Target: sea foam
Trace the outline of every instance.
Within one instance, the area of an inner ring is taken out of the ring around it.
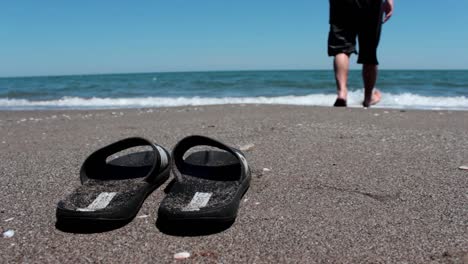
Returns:
[[[335,99],[335,94],[309,94],[311,95],[297,96],[292,95],[288,96],[268,97],[200,97],[153,97],[131,98],[98,98],[64,97],[60,99],[39,101],[32,101],[24,99],[18,99],[0,98],[0,109],[5,110],[23,110],[46,109],[101,109],[124,108],[168,107],[187,106],[217,105],[234,104],[272,104],[295,105],[326,106],[331,106]],[[468,110],[468,98],[464,96],[450,97],[425,96],[408,93],[396,94],[386,93],[382,93],[382,101],[376,107],[385,108],[408,109]],[[349,93],[348,104],[352,107],[360,107],[362,101],[363,95],[362,91],[353,91]]]

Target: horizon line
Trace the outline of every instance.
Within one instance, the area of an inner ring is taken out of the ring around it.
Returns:
[[[83,73],[61,74],[55,74],[45,75],[41,74],[35,75],[24,75],[2,76],[0,74],[0,79],[15,78],[30,78],[61,77],[84,76],[109,75],[119,75],[142,74],[172,73],[198,73],[221,72],[258,72],[287,71],[333,71],[333,69],[248,69],[240,70],[228,69],[224,70],[184,70],[174,71],[170,70],[164,71],[133,72],[113,72],[91,73]],[[414,68],[405,69],[401,68],[402,69],[383,68],[378,71],[468,71],[468,68],[464,69],[460,68],[461,69],[439,69],[435,68],[431,69],[427,68],[418,69]],[[361,69],[354,68],[349,71],[360,71]]]

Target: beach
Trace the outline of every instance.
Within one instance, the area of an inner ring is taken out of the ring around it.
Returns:
[[[85,110],[0,111],[0,176],[2,180],[0,195],[0,224],[2,233],[10,230],[15,233],[10,238],[0,237],[0,263],[33,262],[172,263],[175,253],[187,251],[191,254],[188,263],[461,263],[468,262],[468,172],[458,168],[468,164],[468,111],[335,108],[311,106],[263,105],[251,104],[132,109]],[[253,176],[250,188],[243,198],[236,222],[227,230],[212,235],[184,237],[165,234],[155,225],[159,203],[164,198],[163,185],[149,196],[136,218],[126,226],[112,231],[90,234],[73,234],[56,229],[56,204],[79,185],[79,170],[84,159],[95,150],[125,137],[142,136],[170,149],[182,138],[191,134],[207,135],[236,147],[251,145],[246,154]]]

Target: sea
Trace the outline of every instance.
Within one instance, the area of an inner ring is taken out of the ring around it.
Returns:
[[[0,110],[94,109],[134,108],[192,106],[238,104],[270,104],[320,106],[331,106],[336,98],[334,75],[332,70],[295,70],[293,71],[224,71],[202,72],[169,72],[56,76],[0,78]],[[468,110],[468,70],[381,70],[376,87],[383,93],[382,101],[375,107],[401,109],[446,110]],[[360,107],[363,99],[363,88],[360,70],[352,70],[349,77],[349,93],[348,104],[352,107]]]

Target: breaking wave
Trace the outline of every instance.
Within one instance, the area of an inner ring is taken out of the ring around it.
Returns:
[[[308,95],[296,96],[292,95],[288,96],[266,97],[261,96],[257,97],[163,97],[121,98],[100,98],[64,97],[59,99],[38,101],[22,99],[18,99],[0,98],[0,110],[25,110],[48,109],[102,109],[125,108],[169,107],[235,104],[272,104],[295,105],[326,106],[332,105],[335,99],[335,94],[310,94]],[[384,108],[411,109],[456,110],[468,110],[468,98],[464,96],[449,97],[433,96],[425,96],[408,93],[397,94],[387,93],[383,93],[382,101],[375,107]],[[359,107],[363,97],[362,91],[354,91],[349,93],[348,105]]]

